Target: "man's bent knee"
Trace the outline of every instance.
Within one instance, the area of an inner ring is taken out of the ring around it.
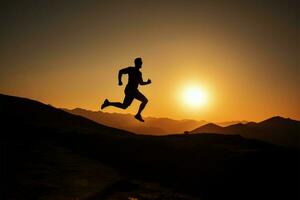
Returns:
[[[148,103],[148,99],[146,97],[142,102],[142,103],[147,104]]]

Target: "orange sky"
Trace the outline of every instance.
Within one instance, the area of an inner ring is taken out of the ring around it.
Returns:
[[[123,87],[117,86],[117,73],[120,68],[132,65],[134,57],[141,56],[144,62],[142,70],[144,79],[150,78],[153,83],[147,86],[140,86],[140,90],[148,97],[149,101],[143,115],[181,119],[186,118],[212,121],[249,120],[258,121],[276,115],[300,119],[299,93],[300,75],[297,60],[298,53],[297,16],[296,1],[281,2],[277,4],[271,1],[266,1],[256,4],[250,2],[228,5],[222,2],[214,3],[203,1],[106,1],[95,3],[69,3],[65,0],[55,4],[27,2],[26,4],[21,1],[17,4],[7,4],[1,8],[1,24],[3,32],[0,37],[0,66],[0,92],[8,94],[33,98],[57,107],[72,108],[79,107],[96,111],[105,98],[118,101],[123,99]],[[197,109],[185,107],[180,96],[184,87],[192,83],[204,88],[208,94],[208,104]],[[136,113],[139,104],[136,100],[126,112],[115,108],[108,108],[106,112]]]

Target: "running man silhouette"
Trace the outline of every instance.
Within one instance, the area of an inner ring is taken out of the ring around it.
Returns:
[[[138,86],[141,85],[147,85],[151,83],[151,80],[149,79],[145,82],[143,81],[142,74],[140,70],[140,67],[141,69],[143,63],[141,58],[139,57],[134,59],[135,66],[133,67],[128,67],[120,70],[118,76],[119,85],[121,86],[123,85],[122,80],[122,75],[124,74],[128,74],[128,82],[125,88],[125,97],[123,101],[123,103],[117,102],[111,102],[107,99],[106,98],[103,104],[102,103],[101,109],[103,109],[108,106],[112,106],[124,109],[131,105],[132,101],[136,99],[142,102],[141,103],[138,112],[135,116],[136,119],[142,122],[144,122],[143,117],[142,119],[141,113],[145,107],[148,101],[148,99],[138,90]]]

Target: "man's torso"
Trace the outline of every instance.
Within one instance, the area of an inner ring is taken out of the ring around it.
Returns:
[[[133,67],[129,67],[127,68],[128,70],[128,82],[126,86],[126,89],[124,90],[137,90],[139,84],[142,77],[142,75],[138,68]]]

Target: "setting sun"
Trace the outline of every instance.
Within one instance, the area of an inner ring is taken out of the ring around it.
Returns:
[[[186,88],[185,87],[183,94],[183,99],[185,104],[191,107],[196,108],[194,107],[204,106],[207,102],[207,93],[201,88],[197,86],[190,86]]]

